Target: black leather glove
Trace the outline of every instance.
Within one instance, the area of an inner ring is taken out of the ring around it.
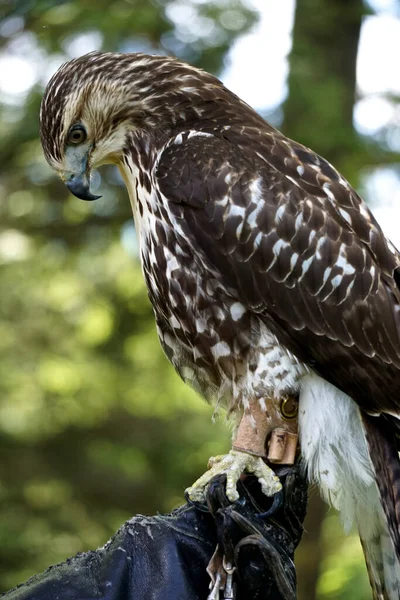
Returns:
[[[252,476],[239,483],[240,500],[231,505],[225,495],[225,477],[217,477],[208,490],[207,505],[195,506],[189,503],[174,511],[171,515],[150,517],[138,516],[128,521],[102,549],[79,554],[63,563],[55,566],[1,596],[6,600],[206,600],[210,592],[210,577],[206,569],[213,556],[210,566],[213,577],[218,579],[224,589],[218,589],[218,581],[214,587],[213,598],[234,597],[238,600],[295,600],[295,570],[292,557],[302,534],[302,522],[305,516],[307,491],[305,483],[296,467],[277,472],[284,486],[282,497],[277,496],[274,501],[263,496],[257,481]]]
[[[215,520],[218,542],[218,549],[213,558],[214,572],[218,570],[218,565],[222,565],[222,579],[227,580],[224,570],[229,572],[233,567],[233,584],[228,580],[224,588],[235,588],[230,596],[226,590],[215,598],[235,598],[239,600],[296,600],[296,573],[293,561],[295,549],[300,542],[307,505],[307,484],[297,468],[283,468],[276,471],[283,484],[283,492],[270,499],[264,496],[256,479],[250,476],[243,482],[239,482],[240,499],[231,505],[225,495],[225,478],[215,478],[209,487],[207,500],[208,508]]]

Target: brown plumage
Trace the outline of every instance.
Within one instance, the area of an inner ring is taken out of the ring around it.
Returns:
[[[373,577],[376,597],[398,598],[400,594],[399,543],[399,467],[394,435],[400,414],[400,255],[384,235],[362,199],[329,163],[310,150],[282,135],[211,75],[168,57],[128,54],[92,53],[61,66],[47,87],[41,110],[41,138],[46,158],[79,198],[93,199],[88,187],[91,168],[109,161],[117,164],[128,188],[140,241],[143,270],[156,318],[160,340],[167,355],[183,379],[200,391],[208,400],[222,402],[238,413],[257,403],[265,410],[265,397],[275,397],[277,406],[284,394],[300,395],[300,432],[303,455],[311,476],[317,479],[325,496],[343,512],[346,521],[352,514],[358,524]],[[369,530],[360,520],[361,505],[373,513]],[[365,417],[371,462],[358,406],[371,417]],[[374,477],[377,481],[386,518],[380,509]],[[392,541],[387,537],[387,521]]]

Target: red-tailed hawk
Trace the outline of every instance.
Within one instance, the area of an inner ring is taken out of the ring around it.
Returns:
[[[224,405],[238,414],[279,413],[283,397],[299,396],[300,450],[311,480],[317,481],[325,497],[341,512],[346,525],[355,520],[361,536],[375,598],[397,600],[400,596],[400,470],[395,438],[400,422],[400,255],[384,235],[369,209],[347,182],[325,159],[281,134],[211,75],[169,57],[134,54],[92,53],[64,64],[49,82],[41,107],[41,138],[46,157],[74,195],[85,200],[95,200],[89,188],[91,169],[105,163],[116,163],[127,186],[138,234],[144,275],[154,311],[161,344],[178,373],[207,399]],[[243,469],[256,473],[265,492],[273,495],[281,484],[260,457],[235,450],[215,464],[211,472],[228,472],[228,495],[235,500],[235,482]],[[201,498],[210,476],[206,474],[190,491],[192,498]]]

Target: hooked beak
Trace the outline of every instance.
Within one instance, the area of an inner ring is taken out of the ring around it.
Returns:
[[[95,195],[90,192],[90,184],[89,179],[85,173],[77,175],[72,174],[66,182],[66,185],[72,194],[78,198],[87,201],[92,201],[102,197],[101,196]]]

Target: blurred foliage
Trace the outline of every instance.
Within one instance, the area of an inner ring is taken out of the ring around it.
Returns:
[[[110,167],[97,176],[104,197],[95,206],[74,200],[45,164],[38,137],[38,111],[44,83],[62,61],[95,48],[123,51],[138,50],[174,54],[215,71],[234,38],[255,23],[256,13],[234,1],[211,4],[117,0],[73,1],[30,0],[1,3],[0,48],[8,57],[31,57],[39,82],[26,96],[3,97],[0,106],[0,267],[0,345],[2,357],[0,370],[0,588],[4,590],[76,552],[102,545],[123,521],[138,512],[166,512],[183,501],[183,491],[204,469],[208,457],[229,448],[229,432],[224,423],[211,424],[212,410],[179,380],[161,352],[138,260],[129,201],[116,171]]]
[[[322,544],[323,551],[320,577],[317,584],[317,597],[326,600],[365,600],[371,597],[371,591],[358,534],[344,535],[342,525],[334,511],[329,511],[324,519],[322,531]]]
[[[27,57],[31,68],[19,74],[33,82],[17,94],[0,97],[0,405],[0,590],[4,590],[74,553],[103,544],[124,520],[138,512],[165,512],[182,502],[182,491],[203,471],[208,457],[228,449],[230,435],[224,422],[211,423],[212,410],[179,380],[160,350],[138,259],[130,206],[121,180],[114,168],[106,167],[95,177],[93,190],[101,186],[102,200],[88,204],[73,198],[45,164],[38,137],[38,111],[44,84],[62,61],[90,50],[145,51],[173,54],[218,74],[229,46],[255,23],[258,15],[241,0],[200,1],[124,0],[0,0],[0,54],[20,61]],[[323,44],[330,31],[334,3],[329,0],[305,0],[302,13],[297,12],[289,87],[291,92],[285,106],[285,132],[332,158],[356,182],[361,164],[398,161],[398,156],[355,134],[350,121],[354,97],[356,30],[352,58],[346,66],[347,88],[340,79],[340,65],[326,77],[328,52]],[[366,598],[368,586],[360,554],[354,553],[355,537],[343,539],[337,517],[330,513],[317,540],[323,562],[317,597],[332,600]],[[347,111],[337,110],[337,89],[343,96]],[[340,10],[334,14],[336,31],[343,27]],[[311,563],[302,557],[301,570]],[[361,19],[361,1],[356,16]],[[316,39],[315,27],[322,28]]]

